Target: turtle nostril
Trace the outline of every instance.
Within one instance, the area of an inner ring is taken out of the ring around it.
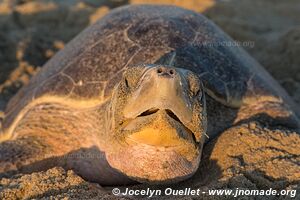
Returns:
[[[158,68],[157,70],[157,74],[158,72],[159,74],[163,72],[164,71],[160,68]]]
[[[173,77],[175,75],[175,71],[174,69],[170,69],[166,67],[158,67],[156,71],[158,75],[168,77]]]

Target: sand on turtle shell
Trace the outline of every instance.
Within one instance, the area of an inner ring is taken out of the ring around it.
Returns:
[[[157,3],[172,4],[195,10],[202,13],[211,19],[236,40],[276,78],[300,106],[300,11],[300,4],[299,0],[284,1],[280,0],[193,0],[189,1],[169,0],[154,1],[150,0],[105,0],[101,1],[91,0],[41,0],[37,1],[27,0],[2,0],[0,4],[0,121],[3,116],[3,111],[8,101],[18,90],[21,86],[27,84],[31,77],[38,72],[42,65],[84,28],[103,16],[112,8],[130,3]],[[262,124],[253,123],[249,124],[242,124],[226,131],[219,137],[207,145],[204,150],[204,156],[200,169],[192,179],[170,187],[182,189],[186,187],[199,188],[206,190],[216,188],[231,188],[266,189],[270,188],[281,189],[287,188],[297,190],[298,199],[300,194],[300,138],[298,134],[281,127],[268,127]],[[71,171],[67,172],[60,168],[54,168],[44,172],[39,172],[27,175],[20,174],[13,177],[0,180],[0,199],[25,199],[38,198],[51,199],[55,198],[78,199],[105,199],[116,198],[111,193],[111,188],[103,188],[96,184],[89,183],[85,181]],[[200,195],[199,199],[224,199],[225,197]],[[146,188],[155,186],[137,185],[130,188]],[[277,197],[269,195],[269,199],[280,198],[284,200],[285,196]],[[266,199],[268,197],[264,196],[255,199]],[[254,199],[252,195],[245,199]],[[161,185],[155,187],[163,189]],[[194,197],[186,197],[187,200]]]

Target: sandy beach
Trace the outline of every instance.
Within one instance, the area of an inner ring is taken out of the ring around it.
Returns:
[[[283,1],[277,0],[192,0],[188,1],[170,0],[157,1],[153,0],[100,0],[67,0],[63,1],[55,0],[1,0],[0,5],[0,121],[6,105],[13,95],[35,75],[50,58],[82,30],[96,21],[116,7],[129,4],[152,3],[158,3],[171,4],[194,10],[205,15],[219,26],[253,56],[286,90],[300,108],[300,0]],[[243,125],[225,131],[222,135],[205,146],[203,157],[200,169],[192,179],[169,187],[176,188],[183,188],[190,187],[204,190],[222,188],[237,188],[264,189],[269,188],[280,189],[295,189],[300,196],[300,138],[299,134],[284,128],[280,130],[269,128],[261,128],[258,124],[253,123],[247,126]],[[52,168],[45,172],[38,172],[26,175],[22,174],[0,179],[0,199],[63,199],[91,199],[121,199],[111,194],[112,187],[104,188],[97,184],[87,182],[71,171],[66,171],[60,168]],[[151,186],[143,184],[131,186],[129,188],[164,188],[168,186]],[[224,197],[212,196],[201,194],[198,199],[224,199]],[[163,199],[175,199],[166,195]],[[248,196],[243,199],[252,199],[255,197]],[[123,192],[127,187],[119,187]],[[185,199],[192,199],[195,197],[185,197]],[[276,199],[273,195],[268,199]],[[279,199],[285,199],[282,195]]]

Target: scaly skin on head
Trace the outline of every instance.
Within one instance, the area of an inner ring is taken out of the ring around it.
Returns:
[[[198,77],[190,71],[166,66],[154,65],[143,65],[141,66],[131,67],[126,70],[121,81],[114,90],[111,101],[109,112],[111,119],[111,124],[108,136],[113,147],[106,151],[107,162],[114,168],[135,180],[142,182],[163,183],[176,182],[187,178],[194,174],[198,167],[205,138],[206,130],[206,112],[204,92],[200,81]]]

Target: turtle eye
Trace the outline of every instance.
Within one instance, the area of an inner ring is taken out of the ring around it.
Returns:
[[[198,89],[194,94],[194,96],[199,96],[200,92],[200,89]]]
[[[135,88],[137,83],[137,79],[136,81],[135,77],[128,75],[130,76],[124,76],[123,82],[125,83],[123,83],[125,87],[130,89],[131,88]]]
[[[129,88],[129,84],[127,79],[125,77],[125,86]]]
[[[144,68],[138,66],[136,67],[130,66],[132,67],[127,68],[123,74],[123,78],[124,86],[128,88],[135,88],[139,81]]]
[[[193,96],[196,97],[203,95],[202,94],[200,90],[200,87],[195,88],[197,89],[192,90]]]
[[[196,85],[192,84],[190,87],[191,92],[193,96],[197,96],[200,92],[200,87],[199,89],[198,85]]]
[[[191,95],[195,97],[195,96],[199,96],[201,92],[201,88],[200,85],[199,80],[196,76],[191,74],[191,75],[188,76],[189,87],[191,92]]]
[[[133,76],[132,75],[131,71],[129,71],[125,73],[123,79],[123,83],[126,88],[132,88],[135,84],[135,80]]]

